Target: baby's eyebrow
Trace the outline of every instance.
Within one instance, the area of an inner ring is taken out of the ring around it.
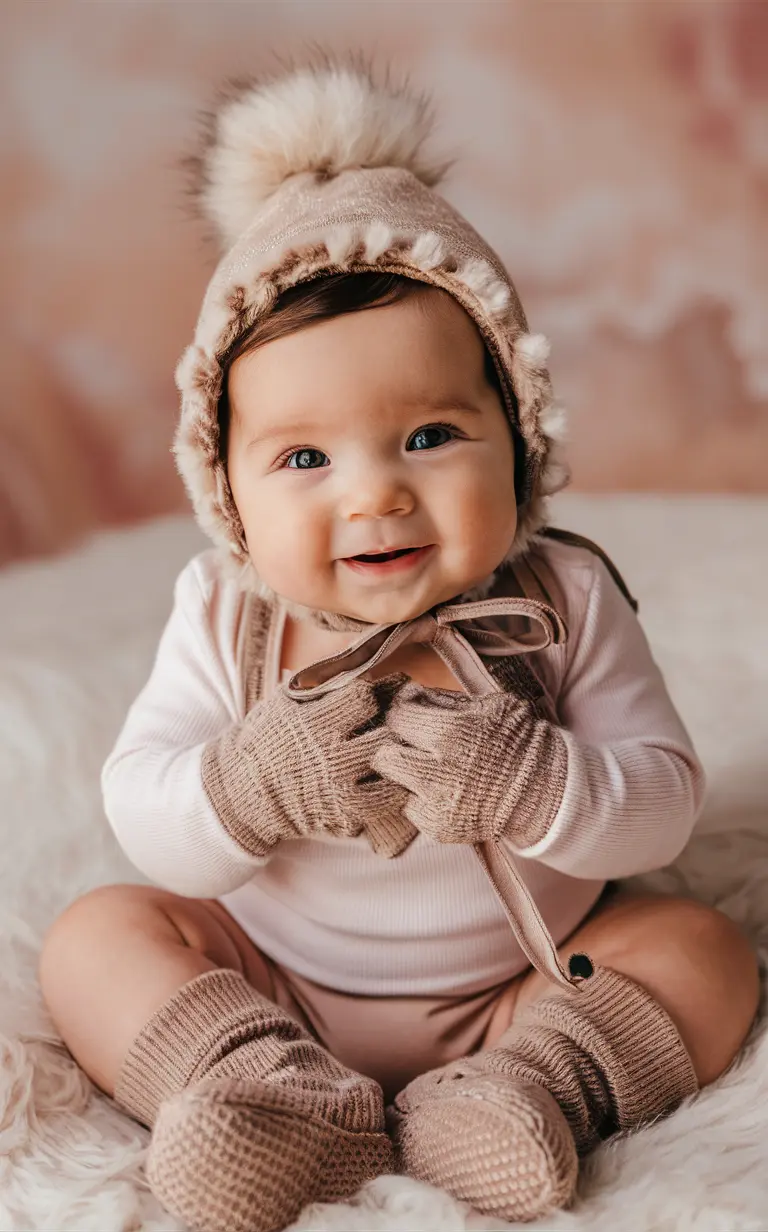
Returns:
[[[278,439],[288,438],[298,440],[310,435],[315,435],[322,431],[322,425],[317,421],[293,421],[291,422],[281,423],[266,427],[262,430],[254,432],[249,438],[246,449]]]
[[[252,434],[246,446],[247,451],[253,447],[279,439],[289,439],[296,442],[318,436],[329,428],[320,419],[287,421],[268,426]],[[481,408],[460,398],[446,398],[432,399],[427,397],[401,401],[401,407],[409,412],[417,412],[427,416],[440,415],[454,415],[462,412],[474,415],[482,415]]]
[[[458,399],[420,400],[411,404],[414,410],[421,409],[444,414],[454,414],[458,412],[464,412],[477,415],[483,414],[481,408],[462,399]]]

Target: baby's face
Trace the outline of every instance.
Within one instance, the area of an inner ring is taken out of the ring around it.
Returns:
[[[228,378],[231,415],[228,455],[229,479],[256,572],[278,595],[305,606],[383,624],[409,619],[471,588],[495,570],[513,541],[516,525],[512,434],[499,397],[485,376],[483,343],[470,318],[447,293],[430,288],[400,302],[323,321],[269,343],[235,361]]]

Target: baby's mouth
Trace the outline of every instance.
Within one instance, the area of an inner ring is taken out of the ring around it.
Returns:
[[[356,561],[374,564],[387,562],[420,550],[419,548],[412,547],[406,548],[395,549],[391,551],[361,554],[348,558]]]
[[[433,543],[426,545],[397,548],[385,551],[363,553],[343,558],[342,563],[353,570],[360,576],[365,575],[373,577],[402,572],[416,567],[417,563],[427,557],[434,547]]]

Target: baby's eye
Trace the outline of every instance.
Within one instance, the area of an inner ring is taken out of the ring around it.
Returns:
[[[406,448],[410,450],[419,450],[432,449],[442,445],[454,438],[454,433],[450,428],[444,425],[429,425],[419,429],[409,438]]]
[[[295,451],[288,457],[286,465],[290,468],[301,469],[316,469],[330,464],[330,460],[324,452],[313,448],[307,448]]]

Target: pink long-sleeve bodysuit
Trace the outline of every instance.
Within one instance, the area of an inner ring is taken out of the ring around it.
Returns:
[[[132,862],[155,883],[182,895],[220,899],[262,952],[295,973],[332,989],[371,996],[447,996],[467,994],[504,982],[529,965],[471,848],[434,842],[421,835],[394,861],[375,856],[365,837],[300,839],[279,844],[268,859],[250,857],[225,830],[205,790],[200,767],[205,746],[246,714],[244,661],[246,632],[261,601],[247,594],[222,569],[212,550],[193,559],[177,579],[174,605],[148,683],[132,707],[103,775],[106,812],[118,839]],[[553,701],[567,752],[567,778],[560,808],[546,835],[532,847],[514,850],[516,862],[556,943],[570,934],[596,901],[606,881],[666,865],[680,853],[689,838],[703,795],[703,774],[634,613],[598,556],[570,544],[547,542],[539,547],[559,584],[569,636],[565,644],[533,653],[530,661]],[[266,690],[279,687],[279,638],[272,638]]]

